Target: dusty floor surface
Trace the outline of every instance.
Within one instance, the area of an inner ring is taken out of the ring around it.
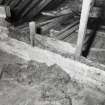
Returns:
[[[45,64],[41,64],[36,62],[31,61],[29,62],[25,62],[18,58],[13,56],[14,55],[9,55],[1,51],[0,52],[0,67],[1,73],[0,78],[0,105],[104,105],[105,103],[105,93],[97,90],[98,89],[94,89],[84,86],[83,84],[79,84],[75,81],[71,80],[70,76],[59,67],[57,65],[53,65],[49,67]]]

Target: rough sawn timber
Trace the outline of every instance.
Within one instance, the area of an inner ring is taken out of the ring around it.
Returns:
[[[83,44],[86,34],[88,20],[90,11],[93,5],[94,1],[95,0],[83,0],[82,10],[81,15],[80,23],[78,35],[77,44],[76,53],[75,53],[77,57],[81,56],[82,52]]]
[[[93,67],[95,66],[90,66],[79,62],[71,59],[70,58],[66,58],[58,54],[45,50],[41,49],[37,47],[34,47],[34,48],[27,44],[23,42],[19,41],[18,41],[15,39],[14,39],[7,37],[3,38],[3,37],[1,38],[0,36],[0,50],[1,50],[8,53],[12,54],[25,60],[26,61],[32,60],[35,61],[42,63],[46,63],[49,67],[50,66],[54,64],[57,64],[59,66],[70,75],[71,78],[78,81],[78,82],[83,83],[89,86],[91,86],[95,88],[97,88],[104,92],[105,92],[105,71],[98,68]],[[4,34],[0,35],[3,36],[3,35]]]
[[[39,44],[41,44],[44,48],[49,50],[52,51],[57,52],[55,53],[68,54],[74,54],[75,52],[75,46],[77,45],[66,43],[68,42],[64,42],[53,38],[51,38],[44,36],[36,34],[35,36],[35,40],[39,42]]]

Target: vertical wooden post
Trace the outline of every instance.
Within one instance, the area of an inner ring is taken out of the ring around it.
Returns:
[[[36,23],[33,21],[29,23],[30,33],[30,38],[31,44],[34,48],[35,44],[35,40],[36,28]]]
[[[76,52],[75,53],[76,57],[80,57],[82,52],[83,42],[86,34],[87,24],[89,16],[90,10],[92,7],[94,3],[94,0],[83,0],[82,9],[80,23],[78,35],[77,43]]]
[[[9,32],[8,28],[10,25],[11,24],[4,19],[12,17],[11,16],[11,14],[9,6],[2,6],[4,5],[0,6],[0,25],[0,29],[1,33],[3,31],[6,31],[4,32],[8,34]],[[3,28],[1,28],[1,27],[5,27]],[[4,29],[5,29],[6,30],[4,30]]]
[[[4,18],[5,19],[7,17],[11,17],[10,9],[9,6],[0,6],[0,18]]]

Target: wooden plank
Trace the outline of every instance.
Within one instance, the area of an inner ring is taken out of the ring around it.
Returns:
[[[78,19],[77,21],[75,21],[71,24],[69,25],[65,28],[55,35],[53,36],[58,36],[62,34],[67,31],[74,26],[79,23]]]
[[[57,21],[53,22],[55,21],[51,22],[41,27],[42,33],[46,33],[47,32],[54,27],[59,25],[59,22]]]
[[[83,0],[82,10],[80,22],[79,30],[78,35],[77,46],[75,54],[78,58],[81,54],[82,52],[83,43],[86,33],[87,25],[89,14],[94,2],[94,0]]]
[[[55,17],[58,16],[60,16],[70,14],[72,13],[71,8],[64,8],[60,11],[56,11],[58,10],[53,11],[49,11],[41,12],[42,15]]]
[[[46,50],[43,50],[37,47],[34,47],[34,48],[29,45],[26,44],[26,43],[9,38],[4,39],[4,40],[0,38],[0,50],[1,50],[8,53],[16,56],[25,60],[26,61],[32,60],[35,61],[42,63],[46,63],[49,66],[56,64],[62,68],[62,70],[63,70],[69,74],[72,79],[77,81],[81,83],[94,88],[99,89],[104,93],[105,93],[105,67],[104,70],[98,69],[100,68],[95,68],[94,66],[90,66],[79,62],[71,59],[70,58],[66,58],[58,54],[56,54]],[[1,34],[0,36],[2,36]]]
[[[15,7],[16,12],[16,16],[21,15],[23,15],[25,12],[26,14],[33,9],[31,8],[37,5],[34,5],[39,1],[37,0],[28,0],[26,1],[20,1],[20,4],[19,2],[18,6]],[[16,2],[16,1],[15,0],[15,2]]]
[[[62,16],[52,19],[54,20],[49,23],[43,26],[42,27],[42,32],[44,32],[56,27],[57,26],[60,24],[63,24],[61,23],[69,17],[72,17],[73,15],[74,14],[70,14],[68,15]]]
[[[73,26],[68,30],[61,34],[62,35],[57,36],[57,39],[62,40],[69,36],[70,35],[77,30],[79,26],[78,23],[78,22],[74,24],[76,25]]]
[[[52,22],[55,23],[56,21],[61,22],[64,18],[64,20],[69,17],[71,17],[72,19],[73,15],[74,14],[68,14],[64,16],[60,16],[52,18],[42,22],[37,23],[37,26],[42,26]]]

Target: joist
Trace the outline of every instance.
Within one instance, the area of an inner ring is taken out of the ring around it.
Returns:
[[[53,22],[51,22],[41,27],[42,33],[44,33],[49,30],[53,28],[54,26],[58,26],[59,24],[59,22],[57,21]]]
[[[16,40],[11,38],[1,39],[0,37],[0,50],[1,50],[9,54],[11,54],[20,58],[24,59],[25,61],[29,61],[31,60],[36,61],[38,62],[47,64],[49,66],[56,64],[62,68],[62,70],[63,70],[69,74],[72,79],[77,81],[83,84],[87,84],[85,85],[88,86],[99,89],[103,92],[105,93],[105,67],[104,70],[100,68],[95,68],[97,67],[86,65],[88,64],[81,63],[70,58],[66,58],[58,54],[45,50],[41,49],[37,47],[34,47],[34,48],[29,45],[26,44],[26,43],[19,41]]]
[[[38,0],[34,0],[32,1],[32,0],[22,1],[22,3],[19,4],[15,9],[15,10],[17,10],[17,13],[16,12],[17,16],[19,15],[27,14],[32,9],[32,7],[36,6],[35,4],[36,4],[37,2],[40,2]],[[29,6],[29,7],[28,6]],[[27,8],[28,7],[28,8]]]
[[[49,4],[52,0],[42,0],[39,4],[35,6],[32,10],[27,16],[29,16],[31,18],[36,16],[43,8]],[[26,16],[24,15],[23,13],[22,17]]]
[[[77,44],[76,52],[75,53],[77,57],[81,56],[82,52],[82,49],[84,40],[86,33],[87,25],[90,12],[91,9],[94,3],[94,0],[83,0],[82,10],[81,15],[80,23],[78,35]]]
[[[74,14],[68,14],[68,15],[57,17],[53,19],[51,19],[51,21],[47,24],[42,26],[42,31],[46,31],[54,27],[54,28],[60,23],[61,25],[64,21],[65,20],[69,17],[71,17],[72,19],[73,15]]]
[[[9,5],[11,9],[15,8],[16,6],[20,4],[21,0],[12,1],[14,0],[10,1],[8,0],[9,4],[6,5]]]
[[[80,23],[79,22],[78,20],[76,21],[75,21],[71,24],[67,26],[67,27],[63,29],[57,34],[54,36],[57,36],[65,32],[75,25],[76,24]]]
[[[67,27],[66,28],[56,35],[57,39],[62,40],[69,36],[70,35],[78,29],[79,25],[78,26],[79,22],[78,20],[74,22]]]
[[[40,0],[33,0],[31,4],[29,4],[29,7],[24,10],[22,14],[22,16],[26,16],[31,10],[35,8],[38,3],[40,3]]]

